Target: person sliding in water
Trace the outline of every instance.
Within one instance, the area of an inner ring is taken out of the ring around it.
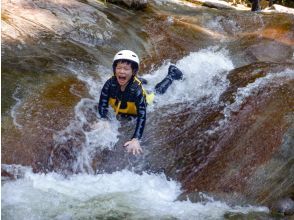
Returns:
[[[109,79],[107,80],[102,89],[98,106],[98,111],[101,118],[106,119],[108,118],[108,106],[110,105],[114,110],[116,115],[128,116],[137,118],[136,126],[134,134],[131,140],[126,142],[124,145],[129,153],[138,154],[143,153],[139,140],[141,139],[145,125],[146,117],[146,110],[147,104],[151,104],[154,98],[154,93],[148,94],[142,86],[142,81],[137,76],[139,68],[139,58],[135,52],[128,50],[121,50],[114,57],[112,66],[114,75]],[[167,76],[159,83],[155,87],[155,94],[163,94],[172,83],[175,80],[181,80],[183,76],[182,72],[174,65],[170,65],[169,67]]]

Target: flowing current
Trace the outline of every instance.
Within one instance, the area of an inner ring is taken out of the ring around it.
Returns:
[[[254,211],[267,212],[267,208],[247,206],[245,207],[231,207],[225,203],[219,202],[209,197],[207,202],[192,203],[189,201],[175,201],[178,195],[181,193],[180,186],[176,181],[169,180],[163,175],[148,174],[138,175],[126,170],[109,174],[94,175],[82,174],[74,175],[68,178],[62,176],[55,173],[46,174],[33,174],[29,169],[25,170],[24,177],[12,182],[6,182],[2,187],[2,219],[107,219],[223,219],[223,215],[228,212],[237,212],[246,213]]]
[[[177,182],[169,179],[162,174],[150,174],[144,173],[140,175],[128,170],[117,171],[111,174],[95,174],[90,165],[93,153],[104,148],[111,149],[118,140],[120,134],[118,130],[120,123],[113,118],[111,122],[111,128],[105,128],[102,123],[93,130],[85,131],[86,140],[74,168],[81,173],[66,177],[56,173],[40,174],[32,173],[31,168],[14,165],[7,165],[6,170],[13,170],[17,179],[12,181],[4,179],[2,183],[2,219],[99,219],[214,219],[224,219],[224,214],[229,213],[268,212],[267,207],[257,207],[248,205],[242,206],[233,206],[202,194],[203,202],[177,201],[177,197],[181,194],[181,185]],[[193,100],[199,100],[205,97],[208,102],[217,103],[220,95],[228,85],[226,78],[227,72],[234,68],[227,51],[216,48],[210,48],[189,54],[175,64],[184,72],[184,80],[174,82],[165,95],[156,97],[155,103],[148,108],[149,113],[167,104],[182,103],[188,103]],[[85,82],[93,99],[82,99],[75,108],[75,118],[66,129],[57,133],[55,137],[57,143],[68,140],[64,133],[71,134],[74,130],[82,129],[84,123],[89,123],[85,115],[86,109],[92,109],[97,102],[103,84],[111,75],[111,70],[100,67],[98,71],[103,73],[100,81],[82,71],[77,71],[77,67],[71,66],[72,70],[80,80]],[[165,77],[170,62],[166,62],[159,68],[143,76],[148,80],[147,90],[152,90],[155,84]]]

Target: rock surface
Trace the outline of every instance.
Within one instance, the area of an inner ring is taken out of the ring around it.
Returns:
[[[89,123],[96,117],[94,105],[101,88],[94,87],[94,93],[85,82],[85,78],[89,77],[91,83],[101,80],[107,72],[111,72],[111,60],[114,53],[123,47],[135,48],[142,57],[141,72],[157,68],[167,61],[175,62],[191,52],[213,46],[218,50],[226,47],[236,68],[227,76],[230,84],[217,105],[207,102],[208,97],[194,101],[168,105],[157,110],[162,114],[150,113],[142,143],[147,150],[142,157],[134,157],[126,154],[122,146],[133,131],[133,123],[124,121],[120,130],[120,139],[112,150],[104,149],[96,153],[89,165],[97,172],[111,172],[126,168],[133,169],[137,172],[163,172],[169,177],[181,182],[185,191],[183,197],[204,191],[217,196],[239,201],[267,204],[280,198],[285,198],[293,193],[293,149],[293,93],[293,18],[289,15],[281,14],[267,15],[243,12],[215,10],[204,8],[190,8],[184,5],[175,5],[171,3],[151,5],[144,13],[131,11],[112,5],[105,6],[101,3],[94,1],[60,1],[3,1],[2,6],[2,74],[5,107],[2,128],[2,163],[33,166],[35,172],[44,172],[57,171],[68,175],[78,171],[91,172],[87,169],[79,170],[74,167],[78,155],[85,143],[85,131],[89,131]],[[69,132],[66,129],[69,123],[78,119],[75,108],[81,99],[86,97],[83,122]],[[57,146],[54,138],[61,130],[66,141]],[[3,175],[9,176],[9,170],[3,170]]]

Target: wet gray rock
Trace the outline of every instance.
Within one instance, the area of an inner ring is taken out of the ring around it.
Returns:
[[[273,202],[270,207],[272,212],[275,213],[277,213],[285,215],[294,215],[294,202],[292,198],[286,197],[287,198],[282,198]]]
[[[248,49],[250,52],[257,60],[262,61],[280,62],[292,58],[293,53],[292,49],[288,46],[284,44],[275,41],[271,41],[265,40],[253,46],[252,46]]]

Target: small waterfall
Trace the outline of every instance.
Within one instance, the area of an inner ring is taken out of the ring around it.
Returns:
[[[230,206],[223,202],[217,201],[210,197],[206,197],[203,193],[203,202],[195,203],[188,201],[176,201],[177,196],[181,193],[180,184],[174,181],[168,179],[163,175],[148,174],[144,173],[140,175],[125,170],[109,174],[89,175],[91,174],[79,174],[67,177],[55,173],[43,174],[34,174],[28,169],[23,169],[24,178],[14,181],[5,183],[2,187],[2,219],[18,220],[33,219],[91,219],[107,218],[118,219],[190,219],[197,219],[201,220],[212,219],[223,219],[224,214],[233,213],[247,213],[252,212],[267,213],[268,209],[265,207],[243,206]]]

